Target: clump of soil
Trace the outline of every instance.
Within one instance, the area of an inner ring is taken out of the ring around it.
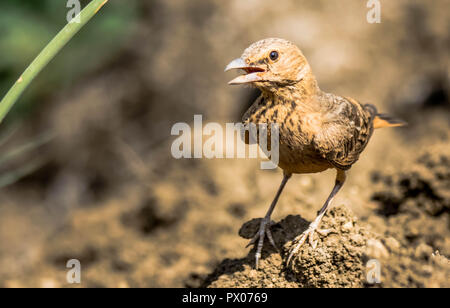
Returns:
[[[412,167],[410,171],[393,174],[383,174],[373,173],[372,177],[374,182],[382,185],[383,189],[373,195],[373,199],[381,203],[379,214],[389,217],[401,214],[415,212],[434,217],[447,216],[450,212],[450,156],[442,151],[432,153],[428,152],[419,158],[416,165]]]
[[[255,249],[251,250],[245,258],[232,260],[228,259],[224,260],[206,280],[205,286],[212,287],[360,287],[364,285],[365,279],[365,261],[373,257],[386,255],[387,251],[378,239],[376,235],[368,231],[358,223],[356,219],[349,209],[344,206],[333,207],[323,220],[322,227],[334,230],[329,235],[319,240],[315,250],[306,242],[290,264],[286,266],[286,259],[293,239],[307,228],[310,223],[298,216],[289,216],[272,226],[273,236],[278,247],[282,247],[282,254],[278,253],[269,245],[265,245],[259,271],[255,269],[254,258]],[[244,224],[240,231],[240,235],[245,238],[250,238],[256,231],[259,225],[259,219],[254,219]]]
[[[371,217],[366,220],[374,226],[380,227],[379,232],[384,233],[385,238],[393,253],[390,262],[386,263],[385,276],[391,286],[399,287],[403,286],[430,287],[449,286],[450,266],[448,257],[450,253],[450,240],[447,236],[450,228],[450,157],[447,145],[440,145],[431,149],[419,157],[416,164],[412,165],[409,170],[390,174],[382,174],[374,173],[372,177],[373,181],[376,185],[377,192],[373,194],[373,199],[379,202],[380,206],[376,216]]]
[[[450,228],[450,156],[447,149],[431,149],[433,150],[420,156],[415,165],[409,170],[395,174],[374,175],[377,191],[372,198],[380,203],[378,214],[386,220],[387,229],[385,234],[394,235],[406,245],[416,247],[422,245],[428,245],[429,249],[434,251],[438,250],[442,255],[450,256],[450,241],[447,235]]]

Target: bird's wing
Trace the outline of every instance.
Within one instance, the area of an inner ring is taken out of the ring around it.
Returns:
[[[320,155],[336,167],[345,170],[350,168],[358,159],[360,154],[366,146],[373,132],[373,119],[376,113],[375,107],[371,105],[362,105],[355,100],[332,95],[326,96],[328,109],[324,116],[323,128],[315,134],[313,141],[314,147]]]

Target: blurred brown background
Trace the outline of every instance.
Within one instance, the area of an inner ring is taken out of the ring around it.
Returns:
[[[246,255],[245,241],[236,234],[240,226],[249,219],[263,216],[281,180],[281,171],[261,171],[257,160],[174,160],[170,153],[170,128],[177,122],[193,122],[193,114],[203,114],[203,121],[236,122],[255,97],[255,90],[226,85],[234,75],[223,72],[224,66],[239,55],[250,43],[266,37],[281,37],[296,43],[304,52],[323,90],[375,104],[379,110],[397,115],[410,123],[406,128],[377,131],[360,160],[352,169],[345,187],[335,200],[335,204],[345,204],[374,232],[395,237],[409,251],[405,259],[427,267],[432,253],[438,250],[442,256],[450,256],[449,224],[450,184],[449,129],[450,125],[449,81],[450,21],[447,1],[381,1],[381,24],[368,24],[366,2],[354,0],[268,1],[253,0],[117,1],[111,0],[100,12],[41,74],[0,129],[5,142],[0,143],[3,153],[9,153],[47,133],[56,134],[51,141],[27,151],[21,151],[0,166],[5,185],[0,192],[0,286],[67,286],[65,262],[75,257],[82,263],[82,286],[130,287],[168,287],[199,286],[224,258],[237,258]],[[40,2],[32,1],[4,1],[0,6],[0,93],[4,93],[26,66],[65,23],[66,4],[49,0]],[[294,176],[272,218],[277,221],[289,214],[299,214],[311,221],[329,192],[334,178],[330,171],[323,174]],[[445,286],[448,276],[437,278],[432,272],[391,284],[401,286]],[[39,166],[20,175],[21,167],[37,160]]]

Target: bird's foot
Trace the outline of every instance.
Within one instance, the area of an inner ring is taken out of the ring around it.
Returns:
[[[264,239],[267,235],[267,237],[272,246],[278,251],[279,251],[274,241],[270,228],[274,223],[275,222],[271,221],[269,217],[264,217],[266,218],[263,218],[260,224],[260,228],[259,229],[251,240],[247,245],[246,247],[253,245],[257,243],[255,258],[256,269],[258,269],[259,260],[261,257],[262,248],[263,248]]]
[[[292,257],[297,253],[300,248],[306,241],[308,239],[310,244],[314,250],[316,248],[318,241],[318,239],[314,240],[314,236],[316,232],[322,236],[326,236],[333,230],[329,229],[318,229],[318,224],[314,222],[309,225],[309,227],[304,232],[295,238],[289,252],[289,256],[287,262],[288,266],[290,262]]]

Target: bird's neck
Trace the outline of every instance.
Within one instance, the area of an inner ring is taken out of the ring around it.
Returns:
[[[314,76],[310,71],[298,82],[287,85],[262,89],[262,93],[265,98],[275,101],[281,102],[285,101],[287,102],[294,101],[298,102],[307,101],[312,97],[319,94],[321,91]]]

